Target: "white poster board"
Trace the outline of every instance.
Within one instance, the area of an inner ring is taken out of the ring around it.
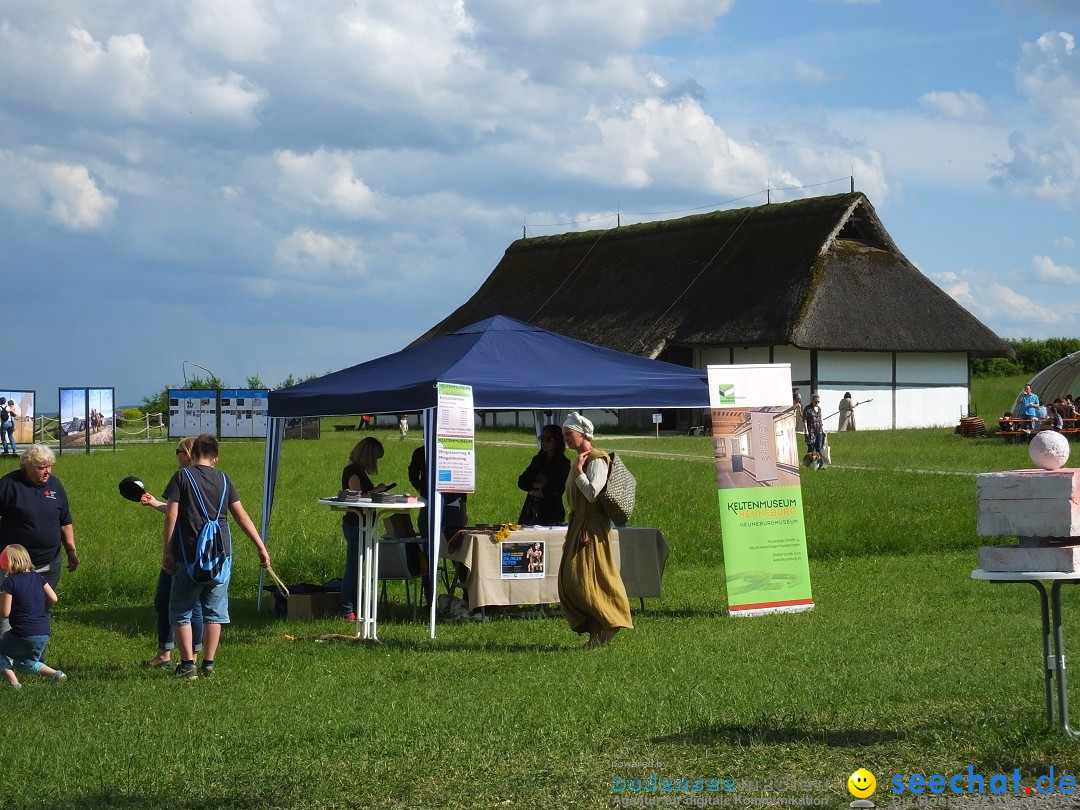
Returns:
[[[268,389],[221,389],[220,394],[220,437],[225,438],[265,438],[267,430]]]
[[[437,386],[438,396],[438,421],[436,427],[436,488],[437,492],[471,493],[475,491],[475,450],[473,397],[472,386],[439,382]]]
[[[169,437],[179,438],[207,433],[217,436],[217,392],[213,390],[177,389],[169,391]]]

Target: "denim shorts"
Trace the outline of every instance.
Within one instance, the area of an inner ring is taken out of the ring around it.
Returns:
[[[35,675],[43,665],[41,659],[50,637],[46,635],[36,635],[24,637],[20,637],[9,631],[0,640],[0,672],[12,668],[7,659],[11,658],[15,668]]]
[[[175,626],[190,625],[192,612],[197,600],[203,606],[203,623],[226,624],[230,622],[228,610],[228,582],[223,584],[209,583],[196,583],[188,575],[186,569],[182,564],[178,563],[172,578],[169,608],[170,623]]]

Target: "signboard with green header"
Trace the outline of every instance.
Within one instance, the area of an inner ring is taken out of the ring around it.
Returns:
[[[796,434],[790,371],[788,364],[708,366],[714,444],[729,610],[732,615],[746,616],[782,611],[802,611],[813,607],[805,534],[803,504],[799,473],[800,448]]]

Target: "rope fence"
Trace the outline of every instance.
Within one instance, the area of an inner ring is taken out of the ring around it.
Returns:
[[[168,431],[161,413],[144,414],[140,419],[127,419],[118,413],[113,416],[116,441],[151,442],[168,440]],[[58,445],[60,440],[61,426],[59,418],[55,416],[37,416],[34,421],[34,441],[40,443]]]

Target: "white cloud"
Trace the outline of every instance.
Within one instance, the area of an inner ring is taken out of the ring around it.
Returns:
[[[996,183],[1014,192],[1050,202],[1067,210],[1073,207],[1080,193],[1080,53],[1076,50],[1074,36],[1065,32],[1048,32],[1032,43],[1025,43],[1016,70],[1017,87],[1027,98],[1032,108],[1050,123],[1041,127],[1032,122],[1030,133],[1020,129],[1010,136],[1010,156],[993,164]]]
[[[831,78],[829,72],[824,68],[799,59],[794,62],[791,67],[791,74],[796,81],[811,84],[819,84],[827,82]]]
[[[962,120],[980,119],[986,116],[989,108],[987,104],[978,94],[967,91],[941,91],[925,93],[919,99],[920,106],[928,112]]]
[[[279,173],[279,189],[285,197],[304,206],[326,209],[333,213],[352,218],[371,217],[378,214],[378,197],[355,173],[355,169],[348,156],[343,153],[320,149],[312,153],[300,155],[287,150],[279,151],[275,155]]]
[[[1022,132],[1015,132],[1008,138],[1012,156],[1007,160],[990,163],[995,172],[993,179],[995,183],[1016,193],[1025,194],[1054,204],[1068,210],[1074,206],[1080,192],[1080,151],[1074,146],[1062,140],[1042,139],[1036,142],[1028,140]]]
[[[1037,303],[1027,296],[997,281],[988,281],[977,272],[966,271],[962,274],[946,272],[931,275],[932,279],[947,293],[974,315],[1000,333],[1007,332],[1000,327],[1022,327],[1028,334],[1038,334],[1040,328],[1064,322],[1068,313]]]
[[[358,276],[364,274],[364,262],[359,243],[352,238],[330,235],[307,228],[297,228],[287,237],[278,242],[275,253],[276,262],[288,275],[305,280],[314,280],[344,273],[350,276]]]
[[[183,29],[185,40],[194,47],[214,50],[232,61],[243,62],[261,62],[267,60],[269,52],[281,42],[281,33],[274,23],[267,19],[259,5],[249,0],[192,0],[187,4],[188,20]]]
[[[50,219],[71,231],[87,231],[101,228],[110,222],[118,205],[118,200],[102,192],[86,166],[64,162],[42,161],[5,151],[0,153],[0,185],[6,189],[0,197],[0,204],[17,213]]]
[[[568,55],[586,60],[595,59],[611,52],[632,52],[647,42],[689,30],[705,31],[720,17],[728,13],[736,0],[669,0],[661,4],[650,0],[595,0],[585,3],[575,0],[469,0],[468,9],[477,26],[477,39],[486,40],[496,36],[520,53],[519,59],[554,59]],[[536,42],[550,47],[536,48]]]
[[[1071,267],[1057,264],[1047,256],[1041,255],[1036,255],[1033,260],[1036,276],[1039,280],[1052,283],[1071,285],[1080,284],[1080,271]]]
[[[1066,250],[1071,250],[1075,249],[1077,244],[1076,240],[1069,236],[1062,236],[1054,239],[1053,245],[1059,249]]]
[[[251,128],[256,122],[255,114],[266,94],[250,80],[231,70],[216,74],[177,49],[168,31],[161,33],[154,48],[144,34],[134,31],[113,32],[99,39],[79,22],[47,17],[34,28],[21,29],[6,21],[0,25],[0,98],[10,98],[28,106],[77,117],[83,126],[92,126],[96,122],[121,122],[142,126],[167,127],[182,122],[185,129],[193,125],[203,129],[236,126]]]
[[[591,178],[609,185],[639,188],[655,185],[696,188],[719,193],[729,193],[733,190],[753,191],[765,188],[766,184],[798,185],[798,178],[774,163],[752,144],[736,141],[704,111],[696,100],[684,98],[674,102],[649,99],[621,108],[603,110],[593,107],[586,121],[597,129],[599,140],[592,139],[565,154],[560,164],[568,173]]]

